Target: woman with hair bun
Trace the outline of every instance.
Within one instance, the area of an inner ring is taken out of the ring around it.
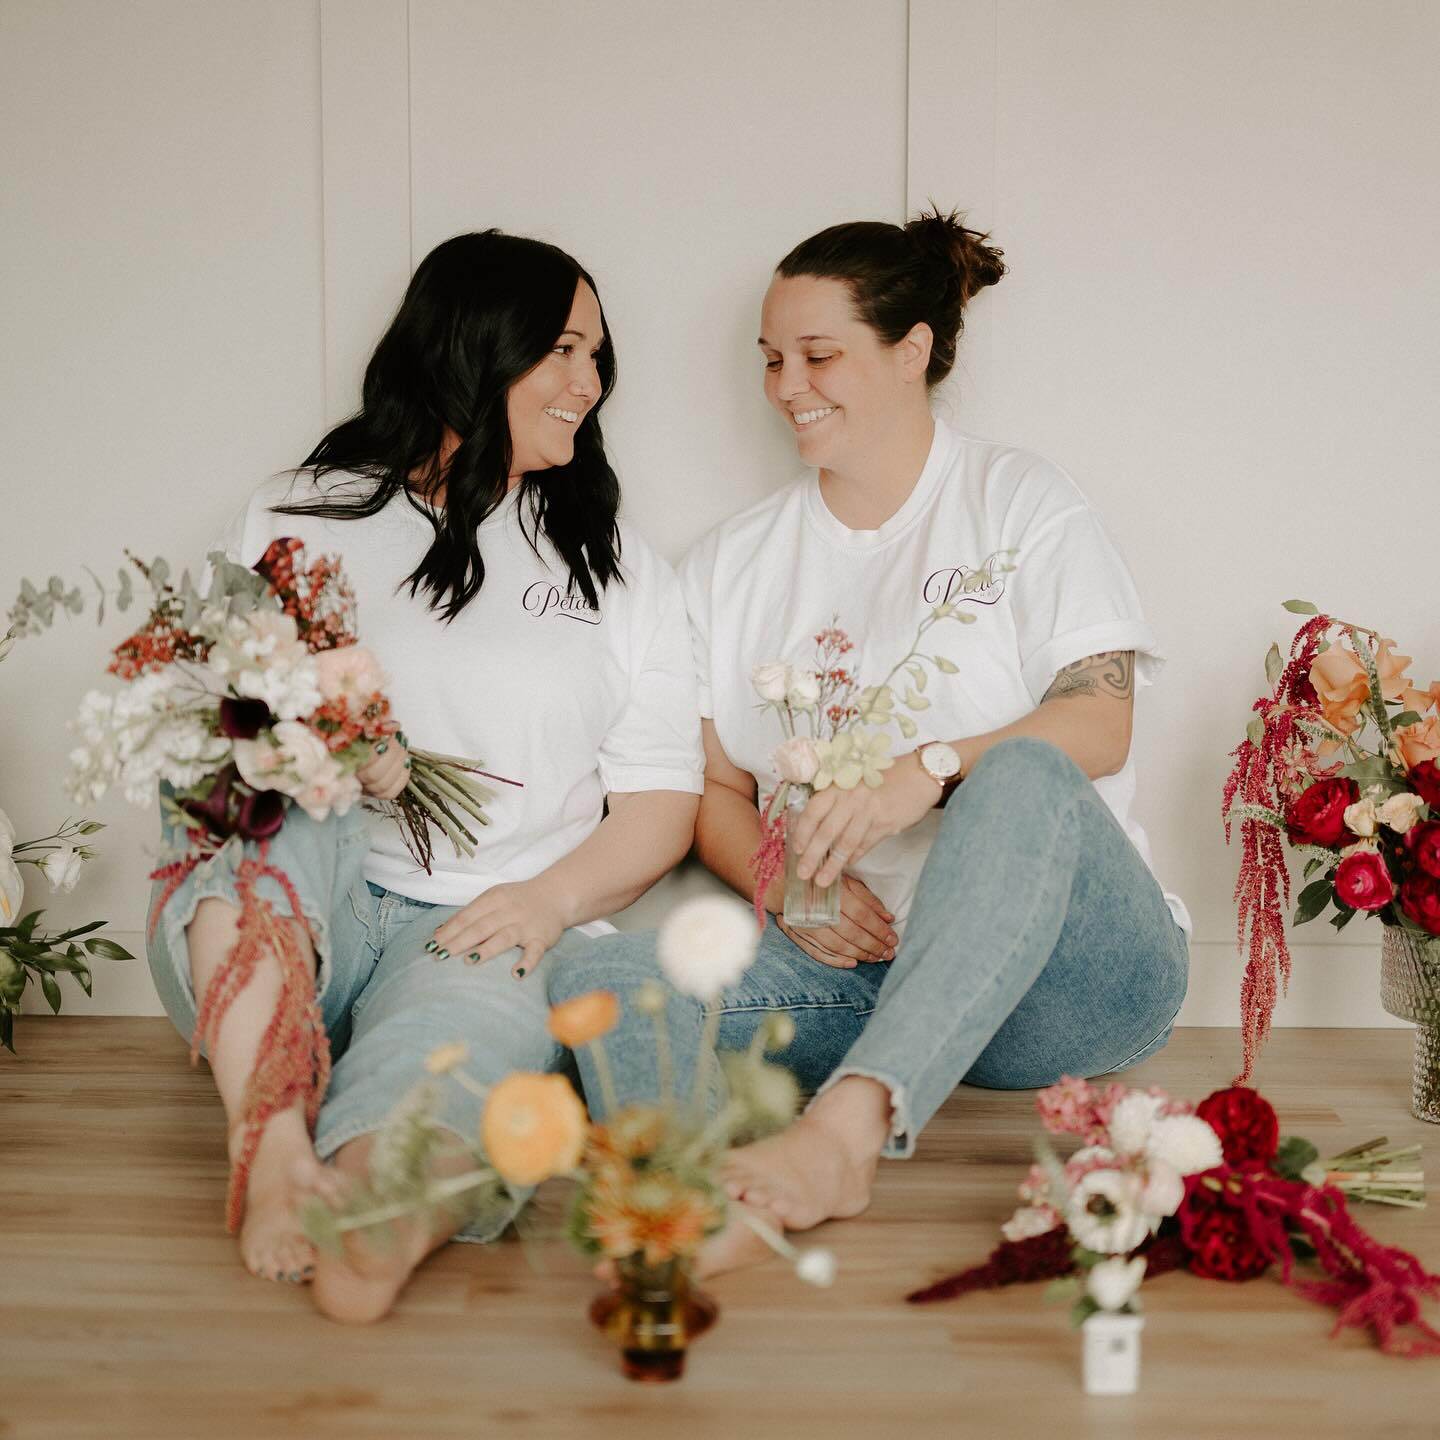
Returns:
[[[780,262],[763,302],[759,343],[766,395],[792,434],[807,474],[704,536],[680,567],[695,643],[707,768],[696,845],[708,869],[745,896],[762,828],[757,802],[774,789],[775,716],[754,704],[749,668],[773,657],[813,669],[817,634],[835,623],[854,645],[843,659],[860,686],[877,684],[909,650],[920,622],[946,604],[975,623],[936,622],[922,648],[945,662],[931,671],[914,738],[874,785],[818,790],[795,823],[800,875],[844,884],[840,921],[822,928],[794,928],[783,920],[783,876],[762,897],[770,916],[754,967],[721,997],[720,1046],[746,1046],[771,1010],[791,1015],[796,1037],[783,1058],[815,1100],[788,1130],[731,1153],[726,1172],[730,1196],[791,1229],[865,1209],[880,1156],[910,1156],[923,1127],[958,1084],[1022,1089],[1127,1068],[1164,1046],[1187,987],[1187,915],[1152,876],[1144,834],[1128,815],[1137,782],[1130,752],[1133,695],[1161,663],[1128,571],[1094,511],[1066,473],[1036,454],[957,433],[932,414],[928,396],[953,367],[967,303],[1006,273],[1002,253],[956,216],[929,211],[903,226],[871,221],[837,225],[806,239]],[[653,942],[635,935],[609,937],[570,957],[552,974],[552,997],[600,985],[626,993],[653,971]],[[609,1043],[619,1104],[650,1094],[656,1078],[623,1024]],[[738,1264],[753,1251],[745,1226],[732,1226],[710,1246],[709,1268]],[[676,1050],[682,1068],[699,1053],[702,1015],[693,1005]],[[592,1107],[601,1101],[581,1059]]]
[[[398,1224],[391,1245],[316,1256],[296,1212],[312,1193],[336,1204],[368,1170],[375,1132],[425,1075],[432,1050],[463,1044],[471,1073],[490,1084],[514,1070],[560,1070],[568,1057],[548,1031],[544,978],[557,958],[610,928],[603,918],[629,904],[683,857],[692,840],[702,764],[685,608],[675,573],[617,515],[620,490],[601,437],[599,413],[615,382],[614,350],[592,277],[556,246],[491,230],[447,239],[423,259],[365,371],[361,410],[325,434],[296,472],[261,485],[216,547],[251,565],[278,536],[298,536],[313,556],[338,555],[357,598],[362,640],[384,669],[396,715],[423,749],[482,759],[523,788],[498,787],[477,853],[462,858],[437,838],[430,870],[415,865],[394,822],[355,808],[316,822],[295,806],[270,844],[270,859],[290,880],[308,925],[286,918],[315,976],[298,996],[273,955],[263,955],[219,1022],[208,1056],[227,1116],[242,1262],[260,1278],[313,1282],[315,1304],[337,1320],[372,1321],[387,1312],[414,1268],[463,1223],[445,1209]],[[212,986],[223,995],[239,917],[236,856],[230,846],[162,901],[148,957],[164,1008],[188,1038]],[[272,1113],[257,1104],[258,1076],[322,1073],[327,1057],[335,1063],[312,1140],[300,1102]],[[314,1002],[322,1013],[325,1054],[289,1054],[275,1040],[281,1010]],[[409,763],[403,734],[358,774],[367,793],[383,801],[402,791]],[[474,1102],[455,1087],[442,1088],[438,1126],[473,1136]],[[513,1197],[472,1218],[462,1239],[499,1235],[519,1207]],[[290,901],[268,877],[255,888],[289,918]]]

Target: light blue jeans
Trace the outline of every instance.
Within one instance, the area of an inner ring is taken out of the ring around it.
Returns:
[[[577,931],[567,931],[530,974],[518,982],[509,972],[518,950],[471,967],[455,956],[439,962],[424,950],[426,939],[456,911],[370,885],[361,875],[370,832],[360,809],[316,823],[294,805],[269,849],[270,862],[287,875],[301,900],[318,952],[317,992],[335,1064],[314,1139],[318,1156],[326,1159],[347,1142],[378,1129],[397,1102],[423,1078],[425,1057],[440,1045],[459,1041],[470,1051],[466,1069],[484,1085],[515,1070],[568,1071],[571,1058],[548,1034],[545,980],[548,970],[575,948],[593,943]],[[185,934],[201,899],[215,896],[237,906],[235,846],[195,870],[167,903],[147,949],[151,973],[166,1012],[188,1041],[198,1018]],[[478,1134],[480,1103],[456,1084],[441,1083],[439,1122],[472,1142]],[[474,1222],[457,1238],[480,1241],[496,1238],[529,1197],[519,1191]],[[255,888],[283,916],[290,906],[278,884],[266,877]],[[259,847],[246,845],[244,853],[253,859]]]
[[[1067,1074],[1093,1076],[1132,1066],[1164,1046],[1186,991],[1188,946],[1148,868],[1086,776],[1061,751],[1042,741],[1015,738],[989,750],[949,801],[893,962],[832,969],[806,955],[770,920],[753,967],[719,999],[719,1048],[745,1048],[768,1012],[784,1011],[795,1021],[795,1042],[779,1059],[791,1067],[806,1092],[820,1092],[850,1074],[885,1083],[893,1100],[893,1128],[885,1154],[908,1157],[930,1117],[960,1083],[999,1089],[1042,1087]],[[590,941],[560,959],[548,976],[552,1003],[599,987],[615,991],[622,999],[622,1021],[605,1042],[619,1105],[655,1099],[659,1084],[650,1020],[632,1004],[637,988],[658,973],[653,934],[618,934]],[[677,1093],[687,1094],[701,1043],[704,1013],[700,1003],[675,995],[668,1008]],[[604,1111],[594,1064],[583,1050],[576,1058],[592,1111]]]

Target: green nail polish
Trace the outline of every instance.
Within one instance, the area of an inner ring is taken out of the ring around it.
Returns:
[[[424,949],[428,953],[434,953],[438,948],[438,942],[433,939],[425,941]]]
[[[524,967],[517,967],[514,973],[516,978],[519,979],[523,978],[527,972]]]
[[[445,948],[441,947],[436,952],[436,959],[443,960],[449,958],[450,952]]]
[[[381,740],[375,747],[377,755],[386,753],[388,749],[388,741]]]
[[[466,959],[470,964],[478,963],[480,956],[478,951],[472,951],[467,954]]]

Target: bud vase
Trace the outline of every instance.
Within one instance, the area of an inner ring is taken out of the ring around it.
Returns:
[[[1381,957],[1381,1002],[1387,1013],[1415,1024],[1411,1108],[1417,1119],[1440,1124],[1440,937],[1425,937],[1397,925],[1384,926]]]
[[[793,842],[798,820],[812,793],[808,786],[791,785],[786,810],[785,849],[785,885],[783,917],[788,926],[799,929],[822,928],[835,925],[839,922],[842,879],[838,877],[828,886],[817,885],[813,876],[807,880],[800,878],[796,870],[798,856]]]
[[[620,1345],[622,1371],[628,1379],[651,1383],[677,1380],[683,1374],[688,1344],[711,1327],[718,1316],[718,1305],[710,1296],[692,1285],[688,1262],[676,1259],[649,1266],[638,1254],[617,1263],[619,1286],[596,1297],[590,1308],[591,1322],[611,1335]]]
[[[1128,1395],[1138,1390],[1143,1315],[1101,1311],[1088,1317],[1082,1324],[1083,1364],[1083,1382],[1085,1393],[1092,1395]]]

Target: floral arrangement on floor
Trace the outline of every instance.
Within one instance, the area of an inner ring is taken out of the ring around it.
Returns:
[[[55,893],[74,891],[84,864],[95,857],[95,849],[83,841],[105,827],[92,819],[66,820],[56,831],[35,839],[20,841],[6,813],[0,809],[0,1044],[14,1053],[14,1025],[25,990],[34,979],[53,1012],[59,1014],[63,1001],[56,973],[72,974],[88,996],[92,990],[89,959],[131,959],[133,955],[118,943],[93,934],[109,922],[97,920],[56,932],[38,929],[44,910],[22,913],[25,883],[19,867],[30,864],[44,875]]]
[[[150,805],[162,786],[162,809],[188,840],[150,876],[161,885],[148,922],[152,934],[166,903],[196,868],[234,846],[241,907],[238,940],[202,997],[191,1050],[192,1064],[214,1039],[231,1000],[248,984],[263,954],[280,959],[283,989],[250,1082],[241,1151],[232,1168],[226,1225],[234,1232],[242,1220],[248,1170],[267,1119],[301,1100],[312,1127],[329,1079],[330,1055],[311,970],[292,933],[254,888],[267,875],[282,887],[294,918],[306,923],[291,882],[269,859],[268,845],[295,804],[316,820],[346,813],[362,796],[357,772],[390,743],[403,743],[375,656],[358,644],[354,592],[333,556],[308,561],[300,540],[281,537],[250,570],[213,552],[209,588],[202,594],[187,572],[173,585],[169,563],[127,557],[151,594],[146,621],[115,648],[107,671],[124,683],[118,692],[91,691],[82,699],[76,726],[84,742],[71,753],[70,789],[77,802],[92,802],[118,784],[132,803]],[[473,777],[493,778],[472,761],[408,750],[409,783],[391,809],[418,863],[429,869],[432,822],[466,855],[478,843],[469,823],[487,824],[483,806],[494,795]],[[48,629],[59,611],[80,613],[83,594],[54,576],[43,593],[26,580],[10,616],[9,640]],[[123,611],[134,599],[135,585],[123,567],[114,603]],[[97,580],[99,621],[110,592]],[[259,846],[259,859],[241,858],[247,840]]]
[[[763,708],[775,710],[783,737],[771,760],[779,783],[761,803],[761,841],[749,864],[755,875],[754,904],[758,925],[765,927],[765,892],[785,867],[787,808],[831,786],[848,790],[863,784],[878,788],[892,763],[890,726],[892,722],[904,739],[914,739],[920,730],[913,717],[931,705],[925,694],[930,667],[940,674],[957,674],[958,666],[944,655],[921,653],[921,640],[936,623],[949,619],[972,625],[977,617],[948,601],[933,608],[920,623],[910,649],[890,669],[878,685],[859,689],[845,658],[855,647],[836,617],[814,637],[817,650],[814,668],[797,668],[782,660],[767,660],[752,667],[751,682]],[[998,575],[1014,571],[1013,550],[998,552],[983,567],[966,573],[961,581],[962,595],[987,589]],[[904,695],[895,690],[904,671]]]
[[[800,1092],[790,1071],[764,1057],[789,1045],[794,1025],[785,1015],[770,1016],[747,1051],[713,1054],[719,1011],[710,1009],[691,1094],[675,1094],[667,1018],[668,1001],[676,991],[708,1005],[749,967],[758,942],[745,910],[725,897],[703,897],[676,908],[659,934],[658,951],[665,982],[643,986],[634,1003],[652,1022],[662,1101],[618,1107],[603,1041],[620,1017],[619,1001],[611,991],[593,991],[552,1007],[548,1022],[551,1036],[572,1050],[588,1052],[606,1097],[606,1121],[591,1123],[570,1082],[561,1075],[515,1072],[486,1087],[466,1070],[466,1048],[451,1044],[432,1052],[425,1066],[429,1074],[397,1107],[378,1134],[370,1156],[368,1183],[354,1187],[341,1207],[313,1198],[303,1216],[307,1235],[331,1254],[367,1238],[382,1243],[386,1226],[441,1209],[465,1223],[482,1215],[510,1192],[562,1177],[575,1183],[567,1230],[571,1242],[586,1255],[614,1262],[623,1281],[628,1271],[652,1277],[670,1267],[685,1273],[705,1240],[727,1222],[727,1197],[717,1178],[720,1157],[732,1145],[782,1128],[794,1115]],[[832,1254],[820,1249],[799,1250],[762,1223],[746,1220],[809,1284],[829,1285],[836,1271]],[[459,1136],[438,1123],[441,1082],[460,1086],[479,1102],[479,1121],[470,1136]],[[724,1097],[716,1109],[709,1098],[719,1091]]]
[[[1239,944],[1248,957],[1242,988],[1243,1081],[1248,1079],[1269,1029],[1277,994],[1289,981],[1292,961],[1285,937],[1285,914],[1292,898],[1285,844],[1303,861],[1306,884],[1295,901],[1294,924],[1314,920],[1333,905],[1332,924],[1340,930],[1358,914],[1373,915],[1426,941],[1440,933],[1440,683],[1420,691],[1406,673],[1411,660],[1372,629],[1322,613],[1307,601],[1288,601],[1285,609],[1307,617],[1293,639],[1287,661],[1273,644],[1264,667],[1271,691],[1254,702],[1246,737],[1232,753],[1234,764],[1224,788],[1222,810],[1227,841],[1238,824],[1243,852],[1236,888]]]
[[[1047,1133],[1078,1137],[1084,1144],[1062,1163],[1044,1138],[1036,1145],[1039,1159],[1019,1188],[1022,1205],[1002,1228],[1005,1240],[984,1263],[907,1296],[911,1303],[925,1303],[1025,1281],[1064,1280],[1077,1324],[1099,1312],[1134,1312],[1142,1279],[1176,1269],[1226,1281],[1248,1281],[1274,1268],[1292,1290],[1339,1311],[1333,1333],[1347,1327],[1370,1329],[1385,1353],[1414,1356],[1440,1354],[1440,1333],[1421,1316],[1421,1299],[1440,1298],[1440,1279],[1408,1253],[1373,1240],[1349,1214],[1349,1198],[1414,1207],[1424,1203],[1423,1174],[1415,1168],[1419,1146],[1386,1150],[1384,1140],[1370,1141],[1323,1162],[1313,1144],[1293,1136],[1282,1141],[1274,1108],[1255,1090],[1238,1086],[1214,1092],[1194,1108],[1156,1088],[1141,1091],[1066,1077],[1037,1096],[1037,1108]],[[1300,1259],[1315,1261],[1323,1275],[1301,1275]]]

